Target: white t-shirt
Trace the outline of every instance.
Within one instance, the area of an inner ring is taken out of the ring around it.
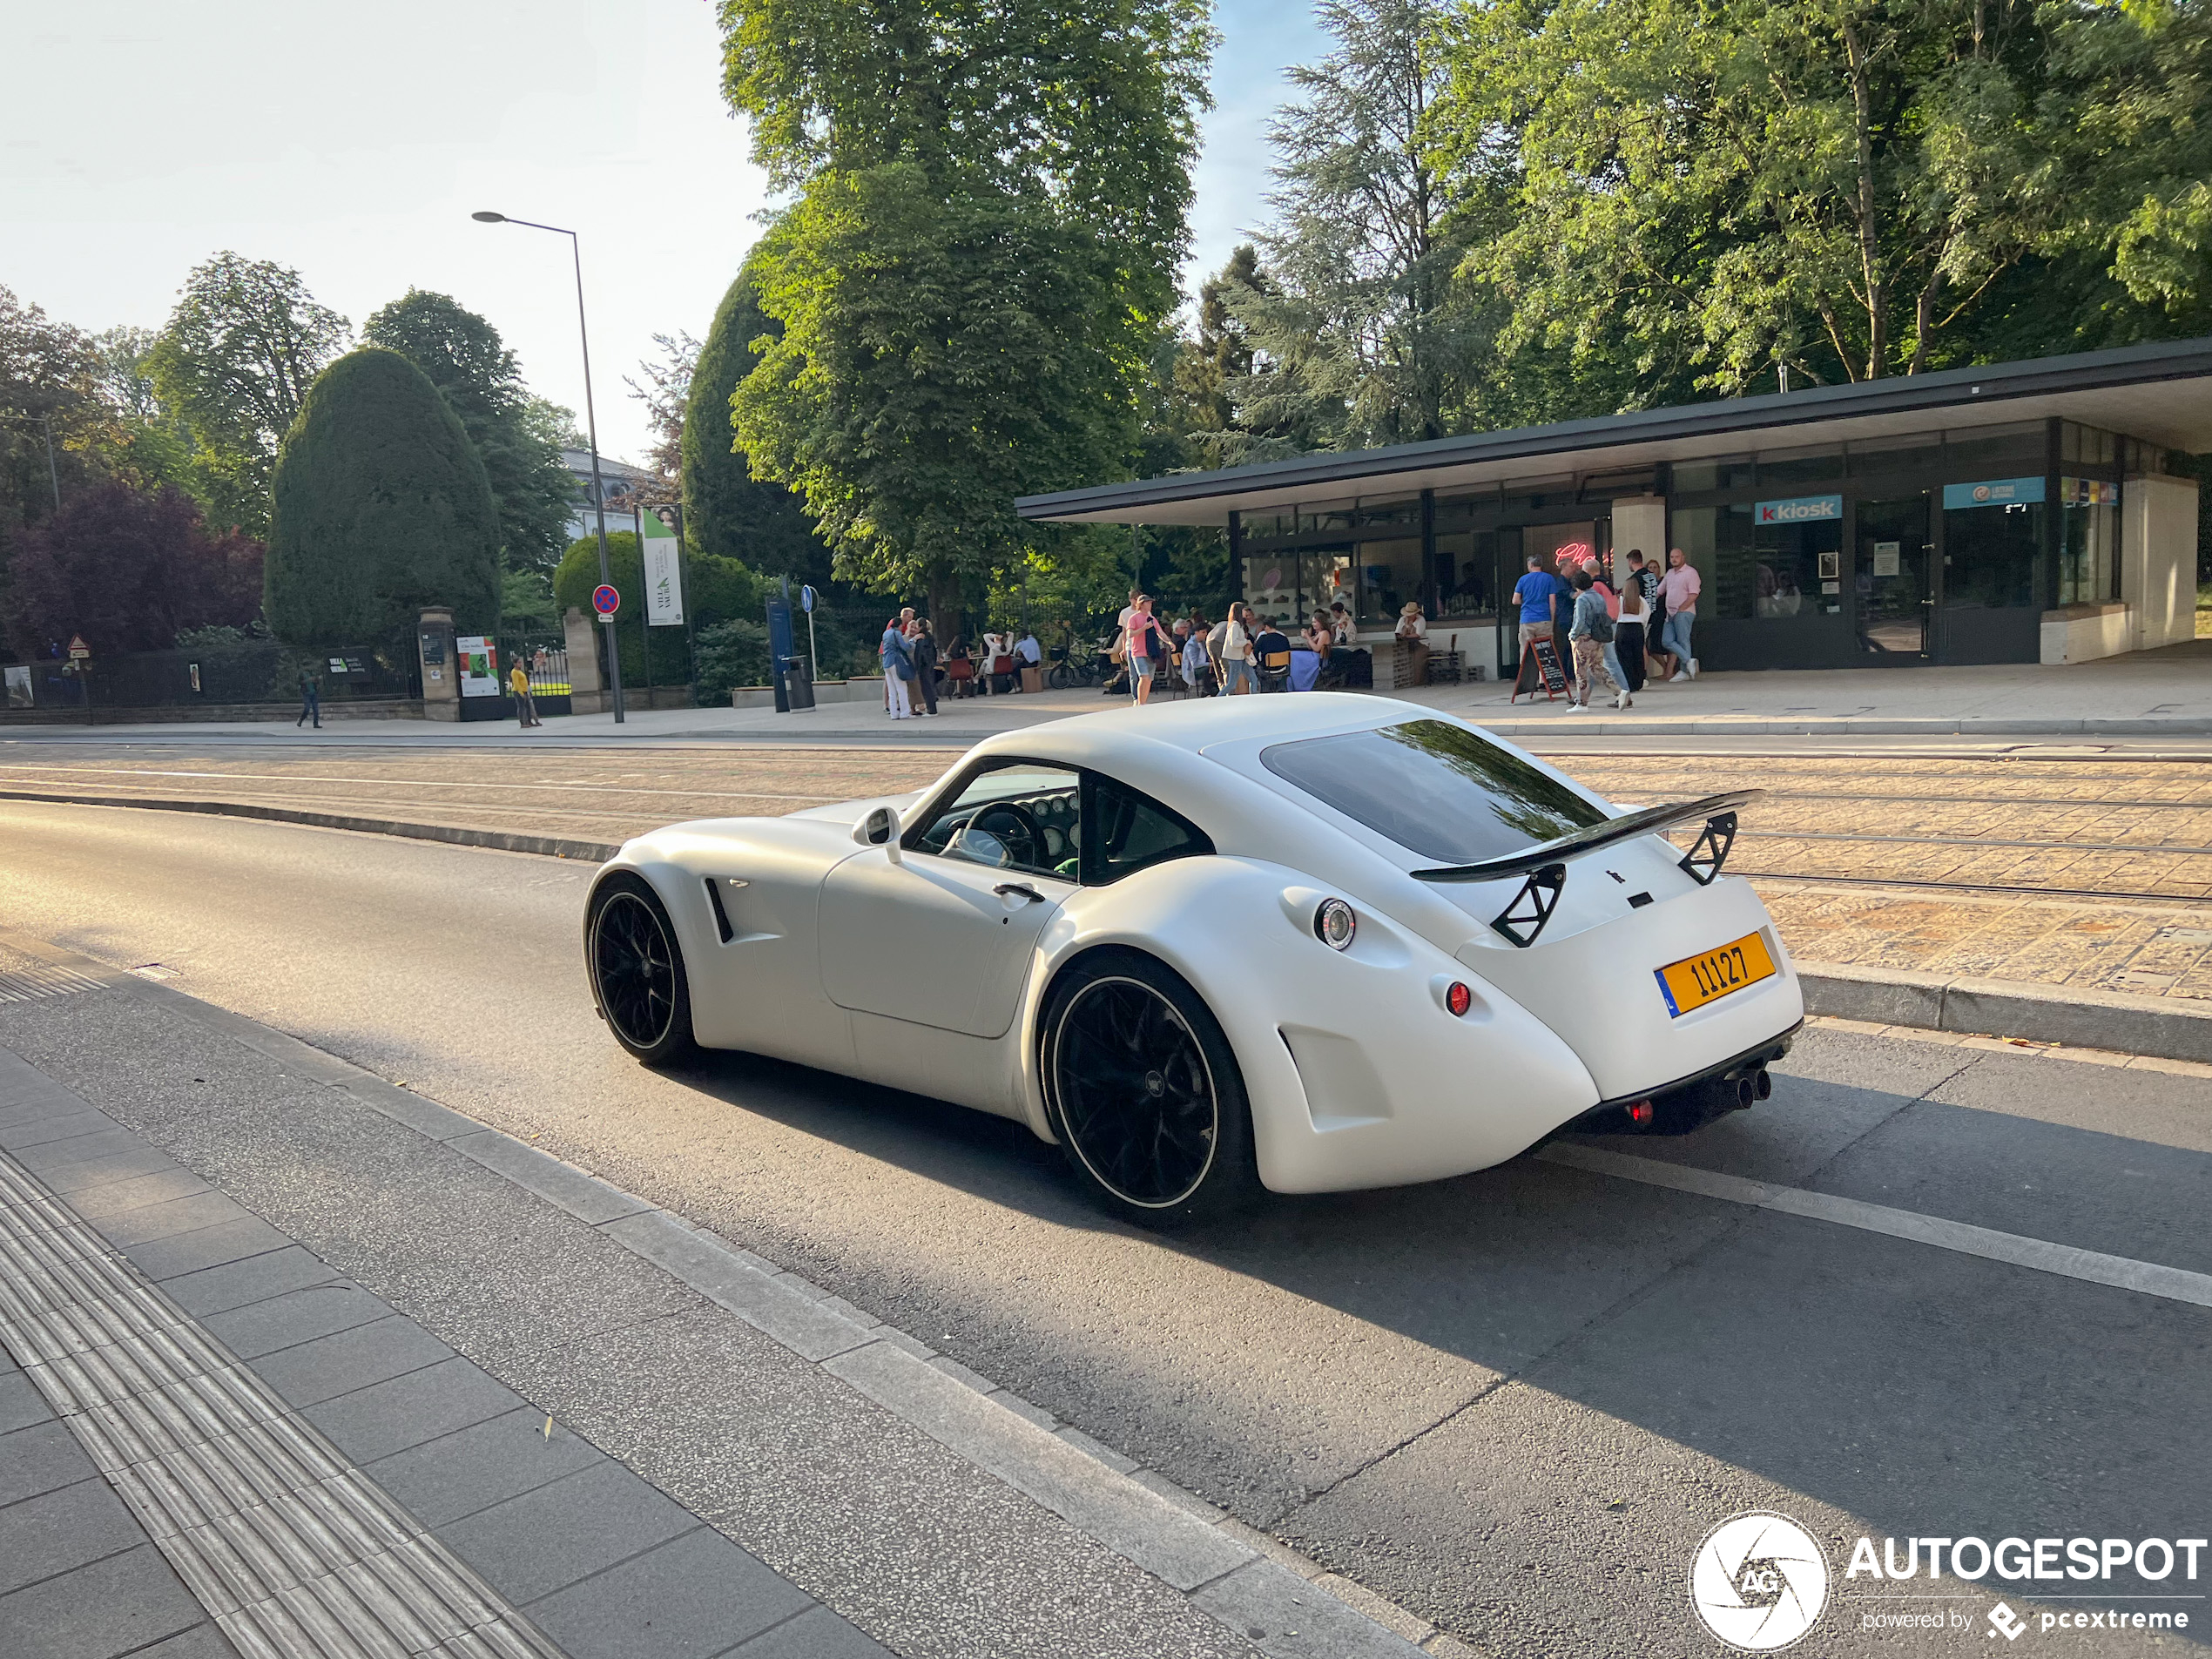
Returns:
[[[1397,637],[1403,639],[1414,640],[1426,640],[1427,629],[1425,618],[1418,614],[1411,617],[1401,617],[1398,626]]]

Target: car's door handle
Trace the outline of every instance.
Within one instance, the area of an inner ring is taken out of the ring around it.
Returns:
[[[1033,887],[1026,884],[1001,883],[993,888],[995,894],[1002,897],[1018,895],[1029,901],[1046,902],[1044,895]]]

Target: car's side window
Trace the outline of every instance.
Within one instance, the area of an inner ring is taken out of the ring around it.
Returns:
[[[1011,759],[978,771],[921,825],[901,839],[908,850],[1027,873],[1077,880],[1081,853],[1082,781],[1076,769]]]
[[[1109,883],[1143,867],[1177,858],[1212,854],[1216,849],[1204,833],[1170,808],[1124,784],[1094,772],[1085,807],[1082,880],[1090,886]]]

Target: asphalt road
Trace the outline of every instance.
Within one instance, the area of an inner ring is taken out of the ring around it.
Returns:
[[[1856,1537],[2204,1537],[2212,1523],[2212,1311],[1902,1240],[1532,1161],[1415,1190],[1275,1202],[1236,1225],[1166,1242],[1101,1223],[1025,1130],[926,1100],[737,1055],[658,1076],[621,1056],[590,1014],[577,941],[586,871],[541,860],[253,823],[10,803],[0,806],[0,921],[117,964],[161,964],[182,990],[275,1025],[571,1158],[818,1281],[1489,1652],[1715,1652],[1689,1611],[1683,1577],[1701,1537],[1734,1511],[1773,1508],[1808,1526],[1831,1552],[1838,1601],[1807,1651],[1988,1653],[1985,1617],[2000,1593],[2026,1615],[2091,1606],[2065,1595],[2202,1597],[2212,1575],[2154,1581],[1884,1584],[1841,1575]],[[1629,1150],[2200,1272],[2212,1272],[2212,1087],[2197,1079],[1818,1031],[1803,1042],[1770,1103],[1684,1142],[1637,1141]],[[1947,1631],[1861,1631],[1863,1613],[1921,1605],[1963,1609],[1968,1624]],[[2150,1638],[2099,1630],[2036,1634],[2057,1651],[2128,1652]],[[2212,1628],[2203,1600],[2115,1603],[2190,1612],[2189,1641]],[[1965,1598],[1926,1604],[1873,1599],[1915,1591]]]

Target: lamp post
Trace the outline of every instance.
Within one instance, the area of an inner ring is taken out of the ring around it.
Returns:
[[[570,237],[578,301],[580,341],[582,345],[588,435],[602,586],[612,586],[604,514],[604,492],[600,473],[591,388],[580,256],[580,240],[576,231],[514,219],[496,212],[479,211],[471,215],[475,221],[491,224],[511,224]],[[618,645],[613,616],[603,618],[607,632],[613,716],[616,724],[624,723],[625,714]]]

